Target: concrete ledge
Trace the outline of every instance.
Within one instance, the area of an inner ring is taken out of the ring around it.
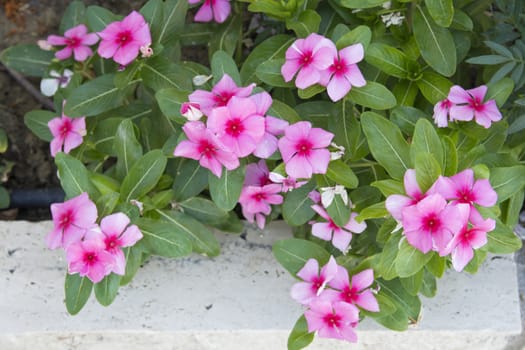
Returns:
[[[167,349],[228,349],[273,350],[285,349],[288,333],[302,310],[288,295],[294,280],[274,259],[271,253],[271,242],[290,236],[289,230],[281,224],[274,225],[264,236],[249,230],[247,240],[234,236],[221,235],[222,255],[213,259],[197,256],[176,260],[153,258],[141,269],[131,284],[122,288],[115,302],[108,308],[99,305],[93,297],[78,316],[68,316],[63,303],[63,281],[66,267],[62,252],[46,250],[42,239],[51,228],[51,223],[0,222],[0,349],[64,350]],[[521,331],[516,265],[511,256],[492,256],[476,275],[450,273],[438,283],[438,294],[435,298],[423,301],[423,317],[418,326],[404,333],[388,331],[368,319],[358,327],[359,343],[355,345],[317,339],[310,349],[504,349],[511,337],[518,335]]]

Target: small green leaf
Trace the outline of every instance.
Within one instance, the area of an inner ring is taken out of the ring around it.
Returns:
[[[366,85],[362,87],[352,87],[352,88],[346,97],[353,102],[364,107],[368,107],[372,109],[383,110],[393,108],[397,103],[396,99],[390,90],[383,85],[369,80]]]
[[[158,221],[150,219],[141,218],[135,221],[143,235],[142,241],[149,253],[161,256],[175,258],[186,256],[192,252],[192,242],[189,236],[184,232],[173,229],[173,224],[163,221]]]
[[[488,241],[485,247],[489,252],[497,254],[509,254],[514,252],[518,250],[522,247],[522,242],[520,238],[508,227],[503,224],[500,220],[496,220],[496,226],[494,230],[487,233],[487,239]]]
[[[335,224],[340,227],[344,227],[348,222],[350,218],[351,211],[347,204],[346,206],[340,196],[335,196],[332,202],[326,209],[328,214]]]
[[[223,51],[216,51],[213,55],[211,62],[211,68],[213,76],[213,85],[217,84],[217,82],[221,80],[224,75],[227,74],[234,80],[237,85],[241,85],[241,78],[235,62],[231,56],[227,53]]]
[[[70,3],[67,7],[62,16],[62,19],[60,23],[59,30],[60,33],[64,33],[65,31],[74,27],[84,22],[83,21],[84,15],[86,8],[82,1],[75,0]]]
[[[117,295],[120,284],[121,276],[114,273],[112,273],[104,277],[102,281],[99,282],[94,285],[94,290],[96,298],[99,303],[104,306],[109,306],[113,302]]]
[[[0,209],[5,209],[9,207],[10,205],[10,195],[8,191],[2,186],[0,186]]]
[[[93,283],[86,277],[81,277],[77,274],[66,274],[65,283],[65,300],[66,308],[70,315],[74,315],[78,313],[84,306],[89,298],[90,295],[93,288]]]
[[[166,166],[167,158],[163,155],[161,150],[154,150],[147,153],[138,160],[136,162],[131,168],[129,172],[124,179],[121,186],[121,199],[124,203],[128,203],[132,199],[138,199],[146,194],[154,188],[162,175]]]
[[[263,82],[272,86],[277,87],[292,87],[294,86],[292,81],[286,83],[281,73],[281,68],[284,63],[284,59],[272,59],[274,60],[269,60],[262,63],[256,68],[256,76]]]
[[[131,168],[135,163],[143,154],[142,147],[135,134],[135,127],[132,121],[128,119],[124,119],[120,124],[116,132],[113,145],[114,147],[114,152],[117,156],[116,173],[118,179],[123,179],[129,172]]]
[[[245,169],[243,166],[233,170],[223,169],[222,176],[219,178],[210,172],[208,178],[210,194],[212,199],[218,207],[228,211],[233,209],[237,203],[241,192],[244,181]]]
[[[395,267],[396,271],[400,277],[409,277],[419,272],[433,256],[433,251],[426,254],[423,253],[408,243],[407,240],[402,240],[399,251],[395,260]]]
[[[291,18],[286,21],[286,25],[287,29],[293,30],[299,38],[306,38],[309,34],[318,32],[321,20],[321,16],[317,12],[313,10],[308,9],[301,12],[297,18]]]
[[[88,172],[84,165],[77,159],[65,153],[59,152],[54,159],[57,166],[60,180],[62,188],[63,188],[67,198],[71,198],[79,195],[85,192],[87,192],[91,198],[95,198],[99,195],[97,190],[90,181]]]
[[[287,121],[290,123],[294,123],[302,120],[297,112],[287,104],[275,99],[273,99],[272,105],[268,111],[268,115],[274,116]]]
[[[272,250],[274,255],[277,260],[292,276],[296,276],[297,272],[302,268],[309,259],[316,259],[321,267],[328,262],[330,255],[324,248],[313,242],[300,239],[288,239],[286,240],[277,241],[273,246]]]
[[[446,99],[450,90],[453,85],[451,81],[437,73],[429,71],[425,71],[422,76],[421,79],[416,82],[420,90],[423,95],[430,103],[435,104],[440,101]]]
[[[437,254],[432,254],[431,258],[428,262],[426,266],[426,267],[430,273],[431,272],[435,277],[440,278],[442,277],[445,271],[447,266],[446,264],[447,260],[445,257],[441,257]]]
[[[223,221],[228,218],[228,212],[222,208],[218,207],[214,202],[204,198],[198,197],[192,197],[178,204],[184,209],[184,213],[188,214],[196,219],[200,222],[207,224],[217,224]]]
[[[354,29],[340,37],[336,42],[336,46],[339,50],[354,44],[361,43],[366,51],[370,43],[372,36],[372,32],[369,27],[364,25],[361,25],[354,28]]]
[[[118,20],[118,16],[115,15],[110,11],[105,8],[98,6],[88,6],[86,12],[86,18],[87,24],[89,28],[92,32],[100,32],[104,29],[111,23]]]
[[[454,5],[452,0],[425,0],[425,3],[432,18],[439,26],[444,27],[449,27],[452,23],[454,16]]]
[[[424,269],[423,276],[422,284],[420,290],[421,294],[428,298],[431,298],[435,296],[437,292],[437,286],[436,279],[432,273],[431,273],[426,269]]]
[[[164,0],[163,16],[164,15],[159,29],[157,38],[153,37],[159,43],[166,46],[176,39],[185,24],[185,20],[188,7],[188,2],[184,0]]]
[[[54,56],[54,52],[41,50],[37,45],[31,44],[22,44],[20,45],[13,46],[6,49],[0,53],[0,61],[9,68],[28,76],[40,77],[44,76],[50,63]]]
[[[49,111],[41,110],[33,110],[25,114],[24,119],[24,123],[36,136],[45,141],[50,142],[53,138],[47,123],[52,119],[58,117],[57,114]]]
[[[141,71],[141,76],[145,85],[156,91],[167,88],[175,88],[181,91],[191,91],[193,88],[192,82],[193,76],[190,71],[186,70],[183,66],[172,62],[161,56],[156,56],[144,62]]]
[[[361,210],[356,218],[356,220],[361,221],[371,219],[383,218],[389,215],[389,212],[386,210],[384,201],[379,203],[376,203]]]
[[[159,106],[159,107],[164,115],[171,119],[180,122],[181,124],[186,121],[181,115],[180,111],[182,104],[188,101],[188,91],[180,90],[176,88],[169,88],[165,89],[161,89],[155,93],[155,97]]]
[[[287,350],[298,350],[302,349],[306,347],[313,341],[314,337],[314,332],[308,332],[308,328],[306,320],[303,314],[297,321],[289,336],[287,343]]]
[[[405,54],[401,51],[388,45],[380,43],[373,43],[367,49],[365,58],[367,62],[389,75],[403,79],[408,77],[410,73],[408,70],[408,60]]]
[[[418,153],[423,153],[432,154],[441,168],[443,165],[445,156],[444,155],[441,140],[434,127],[433,124],[426,119],[419,119],[416,124],[412,142],[410,149],[412,161],[415,161]]]
[[[414,296],[417,296],[423,284],[423,280],[424,274],[425,269],[421,269],[420,271],[413,275],[409,277],[404,278],[400,278],[400,281],[402,285],[408,293]]]
[[[172,171],[170,166],[169,168],[170,172],[175,179],[172,187],[174,191],[174,197],[177,201],[181,201],[199,194],[208,184],[208,170],[200,166],[198,162],[188,159],[183,159],[178,164],[177,168]]]
[[[379,180],[371,183],[371,186],[378,188],[385,197],[388,197],[389,195],[396,194],[401,194],[405,192],[404,186],[402,182],[400,181],[390,179],[386,179],[384,180]]]
[[[328,178],[334,181],[338,184],[345,186],[347,188],[356,188],[358,185],[358,179],[352,170],[347,164],[340,160],[330,161],[326,174]]]
[[[457,8],[455,8],[454,11],[454,16],[450,28],[465,31],[472,31],[473,29],[473,22],[471,18],[464,12]]]
[[[507,167],[500,167],[491,169],[490,178],[490,182],[493,188],[498,195],[498,203],[502,202],[513,195],[518,191],[521,191],[525,185],[525,165],[517,165],[519,166]]]
[[[124,276],[121,277],[120,284],[125,285],[129,283],[132,279],[140,267],[143,261],[143,255],[142,244],[136,244],[131,247],[127,247],[123,249],[126,261],[126,268]]]
[[[454,141],[450,137],[446,136],[442,136],[443,151],[446,156],[444,157],[443,174],[446,176],[452,176],[456,174],[458,167],[458,156],[456,147]]]
[[[403,287],[398,279],[396,279],[389,281],[384,281],[380,279],[377,281],[380,286],[380,290],[383,294],[391,299],[395,303],[398,308],[403,310],[408,317],[411,322],[415,322],[418,320],[421,310],[421,302],[418,297],[410,295]]]
[[[374,269],[378,276],[386,280],[391,280],[398,277],[397,272],[395,266],[396,257],[398,253],[399,247],[399,243],[402,235],[398,233],[390,235],[380,254],[380,260],[378,266]]]
[[[514,87],[514,81],[510,78],[504,78],[496,82],[487,84],[488,88],[487,93],[485,97],[485,101],[495,100],[498,107],[502,107],[504,103],[505,103],[512,92]]]
[[[337,3],[343,7],[353,9],[362,9],[380,6],[385,2],[381,0],[339,0]]]
[[[315,182],[311,180],[311,182],[286,194],[282,207],[282,214],[285,221],[292,226],[298,226],[304,224],[314,216],[315,212],[311,209],[312,201],[307,195],[315,188]]]

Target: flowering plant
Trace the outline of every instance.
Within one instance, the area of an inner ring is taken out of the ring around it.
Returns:
[[[149,255],[177,258],[194,252],[214,257],[221,250],[211,228],[238,234],[242,229],[241,217],[263,229],[270,220],[283,219],[293,228],[293,238],[277,242],[272,249],[276,258],[298,281],[291,289],[291,297],[306,308],[290,335],[288,349],[303,349],[316,335],[355,342],[358,322],[366,316],[391,329],[402,330],[419,319],[421,304],[418,295],[435,296],[437,279],[449,268],[474,274],[488,253],[513,253],[522,243],[513,232],[525,195],[525,126],[523,113],[524,57],[523,31],[510,29],[517,1],[383,0],[278,1],[272,0],[217,1],[148,0],[141,9],[121,17],[103,8],[73,1],[66,10],[59,30],[64,35],[51,35],[37,45],[21,45],[7,49],[0,57],[5,64],[28,75],[42,77],[42,93],[53,98],[55,111],[36,110],[25,115],[26,125],[49,144],[67,200],[51,205],[54,228],[46,237],[48,248],[64,248],[68,265],[65,303],[70,314],[78,313],[93,292],[103,306],[112,303],[120,286],[129,282]],[[187,60],[185,48],[198,45],[209,53],[198,62]],[[504,30],[514,33],[512,37],[501,35]]]

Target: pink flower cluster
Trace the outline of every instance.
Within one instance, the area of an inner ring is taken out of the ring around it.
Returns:
[[[52,119],[48,122],[48,126],[53,137],[53,138],[50,144],[50,151],[52,156],[55,157],[58,152],[63,151],[64,153],[68,153],[73,149],[82,144],[83,140],[83,136],[85,136],[87,132],[86,130],[85,117],[75,118],[71,118],[67,116],[62,111],[61,117],[57,117]]]
[[[222,23],[226,20],[229,15],[231,11],[231,6],[229,0],[204,0],[204,2],[196,14],[194,18],[195,22],[209,22],[213,20],[218,23]],[[188,4],[195,4],[200,2],[202,0],[188,0]]]
[[[374,280],[373,270],[369,269],[361,271],[350,278],[348,272],[343,266],[338,266],[332,255],[326,265],[322,267],[320,271],[318,261],[314,259],[309,259],[304,266],[296,275],[304,281],[295,284],[291,290],[292,298],[308,308],[305,313],[309,333],[317,331],[318,337],[341,339],[356,343],[357,337],[355,330],[359,321],[359,308],[372,312],[379,312],[379,306],[373,292],[370,288]]]
[[[474,119],[476,123],[486,128],[490,127],[492,122],[497,122],[503,118],[496,104],[495,100],[484,101],[487,90],[487,86],[483,85],[473,89],[465,90],[459,86],[453,86],[450,91],[446,99],[437,103],[434,107],[434,113],[433,118],[438,127],[447,127],[449,121],[470,121]]]
[[[112,272],[121,275],[125,275],[125,257],[121,248],[132,246],[142,238],[142,234],[136,225],[130,225],[130,220],[128,216],[122,213],[112,214],[101,219],[100,225],[95,224],[98,216],[96,206],[89,198],[87,193],[83,193],[62,203],[55,203],[51,205],[52,220],[54,225],[53,229],[46,238],[47,244],[50,249],[63,248],[66,252],[66,257],[68,264],[68,270],[70,274],[78,273],[89,278],[94,283],[100,282],[104,277]]]
[[[296,76],[295,84],[298,88],[303,89],[316,84],[319,84],[326,87],[328,95],[334,102],[340,100],[350,91],[352,86],[362,87],[367,83],[357,65],[364,57],[364,48],[360,43],[349,46],[338,51],[334,43],[329,39],[318,34],[312,33],[306,38],[296,40],[286,51],[286,61],[280,70],[285,81],[289,82]]]
[[[458,271],[462,271],[474,255],[474,250],[484,246],[487,242],[487,233],[495,229],[495,221],[491,219],[484,219],[475,206],[490,207],[497,203],[497,195],[487,179],[474,180],[474,173],[472,169],[466,169],[450,178],[441,176],[436,181],[426,193],[422,192],[416,180],[415,170],[410,169],[405,173],[404,182],[406,195],[395,194],[388,197],[385,204],[387,209],[394,218],[402,225],[404,234],[409,244],[422,252],[427,253],[432,250],[438,252],[441,257],[451,254],[453,266]]]

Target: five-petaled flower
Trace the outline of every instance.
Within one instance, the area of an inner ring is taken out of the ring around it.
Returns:
[[[496,104],[495,100],[489,100],[484,102],[487,90],[487,86],[483,85],[473,89],[465,90],[461,87],[456,85],[451,88],[447,99],[454,104],[450,108],[450,116],[451,120],[469,121],[473,119],[480,125],[486,128],[490,127],[491,123],[501,120],[502,116]]]
[[[239,199],[242,209],[242,213],[247,220],[252,223],[255,221],[260,229],[263,229],[265,225],[265,217],[271,213],[271,205],[275,205],[282,204],[283,198],[280,194],[281,186],[277,184],[269,184],[262,186],[243,186]]]
[[[50,35],[47,39],[47,43],[54,46],[66,46],[55,53],[55,57],[63,61],[73,55],[75,60],[80,62],[84,61],[94,53],[89,46],[97,43],[99,39],[95,33],[87,33],[88,29],[83,23],[65,31],[64,36]]]
[[[97,237],[71,244],[66,250],[66,258],[68,262],[68,273],[73,274],[78,272],[80,276],[89,278],[92,282],[97,283],[99,282],[112,271],[114,263],[114,258],[105,248],[106,246],[101,237]]]
[[[50,151],[52,156],[55,157],[57,153],[63,150],[64,153],[68,153],[73,149],[79,146],[83,142],[83,138],[86,134],[86,130],[85,117],[75,118],[70,118],[62,113],[61,117],[53,118],[48,122],[48,126],[53,137],[53,138],[50,144]]]
[[[218,23],[222,23],[226,20],[229,15],[231,11],[231,6],[229,0],[205,0],[201,7],[195,15],[194,20],[197,22],[209,22],[213,20]],[[195,4],[200,2],[202,0],[187,0],[191,4]]]
[[[370,287],[374,280],[374,274],[372,269],[366,269],[354,275],[349,279],[348,271],[343,268],[338,268],[336,276],[328,283],[331,288],[325,292],[325,297],[333,302],[340,301],[355,305],[368,311],[375,312],[379,312],[379,305]]]
[[[305,313],[309,333],[317,331],[317,335],[322,338],[329,338],[345,340],[351,342],[357,342],[357,336],[354,330],[359,320],[359,312],[358,308],[351,304],[344,302],[337,302],[333,303],[327,300],[318,299],[309,304],[310,308]]]
[[[291,297],[298,302],[304,305],[308,305],[315,299],[320,296],[327,286],[330,281],[336,276],[339,267],[332,255],[327,263],[319,272],[319,262],[315,259],[309,259],[303,267],[296,275],[304,281],[294,284],[291,290]]]

